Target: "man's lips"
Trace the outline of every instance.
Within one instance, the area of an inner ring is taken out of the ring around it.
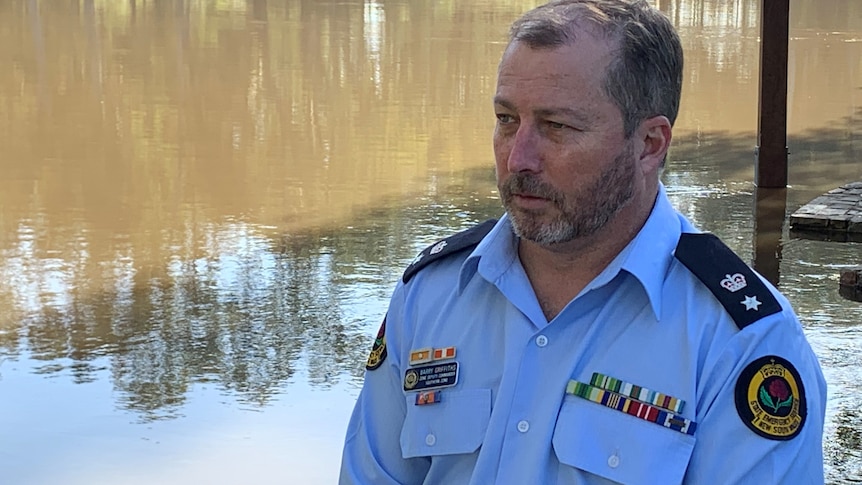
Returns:
[[[544,206],[550,203],[550,200],[539,196],[528,194],[515,193],[513,196],[513,201],[520,206],[524,208],[539,208]]]

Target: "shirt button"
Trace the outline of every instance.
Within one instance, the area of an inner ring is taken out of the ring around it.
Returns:
[[[537,346],[541,347],[545,347],[548,343],[548,339],[545,335],[540,335],[536,338],[536,342]]]
[[[526,433],[529,429],[529,425],[528,421],[524,420],[518,422],[517,427],[518,431],[522,433]]]
[[[610,456],[607,462],[609,467],[613,468],[617,468],[618,467],[620,463],[620,459],[617,455],[614,455]]]
[[[436,436],[432,434],[428,434],[425,439],[425,441],[426,445],[430,446],[434,446],[436,442]]]

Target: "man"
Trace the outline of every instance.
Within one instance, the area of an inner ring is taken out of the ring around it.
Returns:
[[[506,215],[438,243],[422,252],[398,284],[368,361],[365,381],[347,432],[340,481],[344,484],[675,484],[823,484],[822,440],[826,387],[819,365],[787,300],[712,235],[700,234],[671,206],[659,179],[677,113],[682,81],[682,49],[677,35],[665,16],[642,1],[606,0],[562,0],[531,10],[514,24],[498,70],[494,143],[498,186]]]

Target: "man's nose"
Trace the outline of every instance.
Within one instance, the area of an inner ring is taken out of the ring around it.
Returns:
[[[521,172],[539,172],[541,169],[541,157],[538,149],[539,135],[533,127],[523,122],[519,127],[512,140],[507,162],[507,168],[510,173]]]

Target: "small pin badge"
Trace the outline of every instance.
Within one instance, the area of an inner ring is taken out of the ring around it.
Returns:
[[[415,399],[415,405],[424,405],[433,404],[441,402],[442,398],[441,391],[436,390],[430,391],[420,392],[416,394]]]
[[[434,349],[434,359],[435,361],[439,360],[443,360],[455,358],[456,354],[456,350],[454,346],[449,347],[441,348]]]
[[[429,347],[427,348],[418,349],[410,351],[410,356],[409,365],[416,365],[431,362],[433,359],[433,349]]]
[[[434,348],[430,347],[412,350],[410,353],[409,365],[413,366],[441,360],[453,359],[456,355],[456,349],[453,345],[449,347],[441,348]]]

